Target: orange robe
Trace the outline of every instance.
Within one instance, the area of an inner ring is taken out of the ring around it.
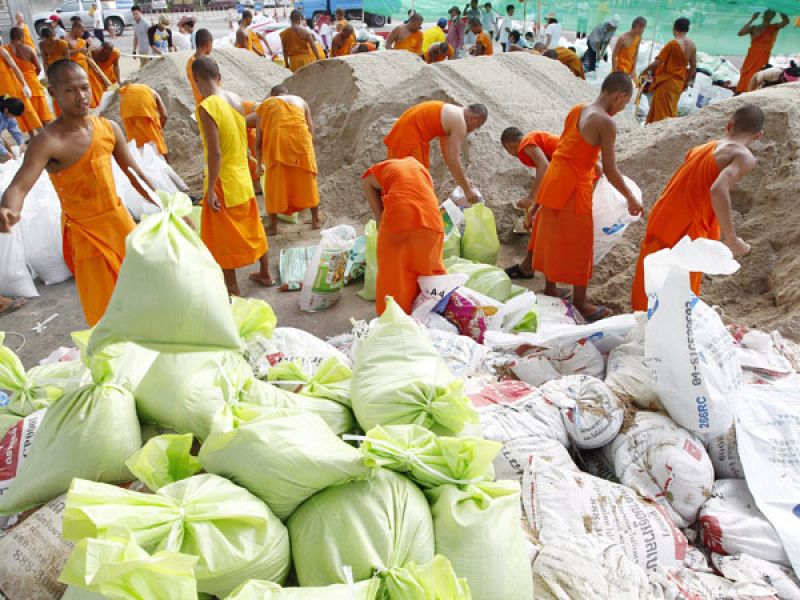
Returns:
[[[236,47],[245,49],[253,52],[262,57],[266,54],[263,46],[260,39],[257,34],[253,31],[247,29],[247,35],[244,47],[237,43]]]
[[[673,176],[648,216],[646,233],[642,242],[632,289],[633,310],[642,311],[649,309],[644,283],[644,259],[648,255],[666,248],[671,248],[687,234],[691,239],[704,238],[720,240],[720,227],[713,208],[710,190],[721,172],[715,158],[717,142],[713,141],[689,150],[684,163]],[[691,288],[696,295],[700,294],[702,273],[691,273]]]
[[[343,19],[336,21],[335,28],[335,32],[338,33],[342,31],[349,23],[350,22],[346,19]]]
[[[267,98],[259,105],[257,112],[262,133],[262,161],[265,167],[265,180],[264,197],[268,214],[290,214],[320,205],[317,184],[317,167],[312,137],[307,124],[303,108],[278,97]]]
[[[411,157],[416,158],[427,170],[430,165],[429,149],[430,141],[437,137],[444,137],[445,133],[442,123],[442,111],[445,103],[440,101],[425,101],[406,110],[395,123],[389,133],[384,139],[384,143],[387,147],[388,159]]]
[[[635,61],[641,40],[641,36],[636,35],[630,46],[621,49],[617,56],[617,66],[616,70],[627,74],[633,76],[636,66]]]
[[[35,65],[29,61],[21,58],[14,54],[10,45],[7,49],[22,73],[27,84],[31,91],[31,96],[28,100],[39,119],[42,123],[53,120],[54,118],[46,99],[45,90],[38,77],[38,73]]]
[[[493,55],[493,46],[492,41],[489,35],[484,31],[476,36],[476,45],[481,44],[484,50],[483,56],[489,56]]]
[[[103,315],[113,292],[121,264],[125,254],[125,238],[135,225],[128,211],[117,196],[112,171],[112,153],[117,143],[109,120],[92,116],[93,136],[90,146],[76,163],[60,171],[48,174],[61,201],[63,236],[63,255],[68,266],[74,275],[77,289],[87,323],[93,327]]]
[[[260,217],[248,168],[246,123],[244,116],[231,106],[221,96],[213,95],[204,99],[197,108],[197,120],[204,146],[205,165],[204,197],[201,219],[201,238],[222,269],[235,269],[252,264],[267,252],[268,246],[265,232]],[[221,206],[217,212],[207,205],[208,187],[208,148],[200,114],[201,109],[205,111],[218,126],[221,157],[221,169],[214,190]]]
[[[31,35],[30,30],[26,23],[22,25],[23,35],[23,43],[28,46],[36,50],[33,39]]]
[[[422,53],[422,46],[424,37],[422,31],[411,33],[401,41],[396,41],[393,49],[398,50],[406,50],[421,57]]]
[[[521,141],[518,148],[518,159],[525,165],[532,168],[536,168],[535,164],[529,156],[523,151],[530,146],[536,146],[543,152],[548,161],[552,160],[559,141],[559,136],[548,132],[538,131],[532,131],[525,135]],[[530,251],[534,251],[536,238],[535,234],[538,221],[538,214],[534,217],[528,247]]]
[[[291,72],[295,72],[306,65],[316,61],[314,54],[306,39],[302,39],[291,27],[282,31],[280,35],[283,51],[284,59]]]
[[[448,51],[446,55],[440,55],[436,58],[432,58],[429,49],[427,53],[426,51],[425,57],[426,63],[431,64],[444,61],[453,59],[454,55],[454,50],[452,46],[448,45]]]
[[[362,42],[357,44],[357,45],[361,47],[365,47],[367,52],[373,52],[377,50],[377,45],[371,42]]]
[[[25,107],[23,114],[16,118],[18,125],[22,131],[27,133],[35,129],[41,128],[42,124],[35,109],[29,99],[25,98],[23,87],[14,72],[4,59],[0,59],[0,93],[21,99]],[[12,61],[16,64],[15,58],[9,46],[2,46],[11,57]]]
[[[664,46],[657,58],[661,61],[655,72],[654,80],[651,88],[653,93],[646,123],[652,123],[668,118],[678,116],[678,103],[685,86],[688,75],[687,65],[688,61],[681,47],[675,39]]]
[[[349,56],[351,50],[356,43],[355,34],[351,34],[344,42],[339,49],[333,52],[332,55],[334,57]]]
[[[390,159],[376,164],[366,171],[362,177],[374,175],[382,189],[383,214],[378,232],[377,251],[376,311],[378,315],[382,314],[386,305],[385,298],[390,295],[406,313],[410,313],[412,305],[419,292],[417,278],[421,276],[445,274],[445,269],[441,258],[444,238],[443,224],[432,180],[427,170],[413,157]]]
[[[587,286],[592,274],[593,258],[593,231],[592,208],[593,184],[595,177],[595,166],[601,150],[599,146],[592,146],[582,137],[579,127],[579,119],[584,105],[578,105],[572,109],[568,115],[556,150],[538,191],[537,202],[540,206],[536,221],[533,269],[543,273],[549,281],[581,286]]]
[[[192,65],[196,59],[196,55],[192,55],[187,62],[186,67],[186,71],[187,77],[191,86],[195,101],[196,106],[202,102],[203,98],[198,89],[195,81],[192,74]]]
[[[577,54],[568,48],[559,47],[554,49],[556,53],[558,61],[569,68],[572,73],[578,78],[585,79],[583,64]]]
[[[96,108],[100,102],[105,89],[105,85],[90,66],[86,55],[82,53],[76,53],[69,58],[77,63],[86,71],[90,84],[92,92],[92,97],[90,103],[91,108]],[[86,47],[86,41],[82,39],[76,40],[76,47],[79,49]]]
[[[255,160],[256,140],[256,133],[255,126],[252,127],[248,125],[247,130],[248,158],[248,165],[252,181],[254,182],[258,181],[257,167],[258,166]],[[242,106],[245,117],[255,112],[257,107],[257,103],[253,101],[242,101]]]
[[[140,148],[149,143],[154,143],[159,153],[163,156],[168,153],[153,90],[145,84],[127,84],[119,89],[120,99],[120,115],[128,139],[136,141],[136,146]]]
[[[112,84],[120,83],[117,79],[114,67],[118,62],[121,54],[118,48],[113,48],[111,54],[107,60],[101,62],[97,62],[98,66]]]
[[[42,55],[43,66],[45,70],[56,61],[68,58],[68,45],[66,41],[62,39],[55,39],[52,44],[41,44],[40,48]]]
[[[750,81],[754,74],[760,70],[769,63],[772,50],[775,44],[780,30],[777,25],[772,24],[765,27],[758,36],[755,36],[752,40],[745,59],[741,69],[740,78],[736,89],[737,93],[743,93],[748,91]]]

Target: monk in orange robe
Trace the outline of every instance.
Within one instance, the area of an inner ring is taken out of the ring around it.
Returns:
[[[749,253],[750,246],[737,236],[733,220],[730,194],[733,187],[755,167],[756,159],[748,147],[763,136],[764,112],[754,105],[746,104],[736,111],[727,125],[725,138],[690,149],[684,162],[671,179],[650,212],[632,286],[632,305],[634,311],[645,311],[649,307],[644,284],[644,261],[646,256],[660,250],[673,247],[684,237],[723,240],[735,257]],[[698,297],[701,290],[702,273],[691,273],[691,288]]]
[[[558,48],[546,50],[543,54],[545,57],[556,60],[567,67],[577,77],[581,79],[585,79],[585,76],[582,62],[576,53],[568,48],[558,47]]]
[[[421,30],[423,22],[423,17],[418,12],[411,15],[406,23],[393,29],[387,38],[386,43],[386,48],[390,50],[406,50],[418,56],[422,56],[423,34]]]
[[[635,78],[635,72],[641,39],[648,23],[644,17],[636,17],[632,23],[631,30],[619,36],[614,46],[612,53],[612,71],[617,71],[625,73]]]
[[[256,110],[258,106],[257,102],[246,100],[242,100],[242,105],[243,113],[246,119],[248,154],[248,165],[250,173],[256,192],[260,194],[260,176],[258,167],[258,163],[255,158],[257,153],[256,148],[256,139],[257,119]]]
[[[674,22],[673,32],[675,39],[666,44],[656,58],[644,71],[652,74],[653,78],[651,88],[653,93],[646,123],[653,123],[668,118],[678,116],[678,105],[681,94],[686,90],[694,79],[696,72],[696,46],[687,36],[690,24],[689,20],[685,18],[679,18]]]
[[[120,50],[114,47],[113,43],[109,41],[104,41],[100,49],[92,52],[93,58],[95,62],[111,84],[117,84],[121,83],[121,79],[119,61],[121,54]]]
[[[357,42],[351,50],[351,54],[357,54],[362,53],[373,52],[377,51],[377,44],[370,42]]]
[[[258,34],[250,29],[253,19],[252,13],[248,10],[244,10],[241,15],[240,26],[237,30],[236,35],[236,40],[235,47],[248,50],[262,57],[266,55],[265,51]]]
[[[96,108],[100,103],[103,93],[110,83],[91,57],[89,48],[86,41],[82,37],[85,30],[83,24],[79,21],[74,21],[70,33],[68,33],[66,38],[69,48],[68,53],[71,60],[79,64],[86,72],[89,79],[92,91],[91,107]]]
[[[454,49],[446,42],[441,42],[430,46],[425,56],[426,63],[431,64],[448,60],[452,60],[455,54]]]
[[[47,170],[61,202],[63,230],[63,252],[66,263],[73,273],[86,321],[91,327],[100,320],[111,297],[125,252],[125,238],[135,225],[128,211],[117,196],[112,171],[112,155],[137,191],[149,202],[149,197],[130,170],[150,186],[149,181],[130,154],[121,131],[114,122],[90,115],[90,85],[85,70],[73,61],[60,61],[53,64],[48,71],[49,91],[58,101],[63,113],[31,141],[22,165],[4,194],[0,206],[0,234],[8,232],[19,221],[25,198],[43,171]]]
[[[119,90],[120,98],[120,115],[128,140],[135,140],[136,146],[140,148],[149,143],[153,143],[160,154],[169,162],[168,149],[164,137],[163,129],[168,119],[168,113],[160,95],[147,85],[136,83],[124,84]]]
[[[356,36],[352,25],[348,23],[344,29],[333,37],[331,47],[331,57],[338,57],[350,55],[352,49],[356,43]]]
[[[290,71],[294,72],[306,65],[323,58],[319,51],[316,40],[311,32],[304,25],[303,13],[295,9],[290,14],[291,26],[280,33],[284,59],[286,64]]]
[[[472,204],[479,200],[478,193],[466,177],[460,158],[462,146],[468,134],[482,126],[488,117],[488,111],[483,104],[474,104],[464,108],[439,101],[426,101],[407,109],[395,123],[389,133],[384,139],[384,143],[387,147],[388,158],[403,158],[411,156],[417,159],[425,168],[429,168],[430,142],[435,138],[439,138],[444,160],[455,181],[465,192],[467,198]]]
[[[15,22],[16,26],[23,30],[23,38],[22,40],[25,45],[35,50],[36,48],[28,26],[27,25],[24,20],[24,15],[20,12],[15,13]]]
[[[378,271],[376,285],[376,312],[380,316],[385,309],[387,296],[391,296],[406,313],[410,313],[413,303],[419,292],[418,277],[446,273],[441,257],[444,238],[444,229],[432,180],[426,168],[413,157],[391,159],[375,164],[362,175],[362,188],[378,225],[377,255]]]
[[[741,37],[750,35],[751,43],[741,69],[740,76],[736,91],[739,94],[749,91],[749,84],[753,75],[770,63],[770,57],[780,31],[788,25],[790,21],[788,15],[781,13],[782,21],[778,23],[771,23],[776,14],[774,10],[768,9],[764,12],[762,23],[758,25],[754,24],[760,13],[755,13],[751,19],[737,34]]]
[[[536,220],[535,241],[533,252],[533,269],[542,272],[546,278],[545,295],[558,296],[557,282],[574,285],[573,304],[589,323],[610,316],[611,310],[590,303],[587,299],[587,287],[592,274],[593,260],[593,239],[592,198],[597,162],[602,150],[603,168],[608,181],[627,199],[630,215],[641,215],[642,207],[626,184],[616,165],[614,150],[616,126],[612,117],[624,109],[632,96],[633,86],[630,77],[624,73],[612,73],[604,80],[599,97],[592,104],[575,106],[568,114],[559,142],[537,192],[537,202],[540,206]]]
[[[475,46],[470,50],[470,54],[477,56],[489,56],[493,55],[493,46],[491,38],[484,30],[482,23],[479,19],[472,18],[469,23],[472,32],[475,37]]]
[[[261,220],[248,167],[246,122],[239,97],[222,89],[218,64],[210,57],[200,57],[192,64],[192,74],[203,99],[196,109],[197,119],[204,147],[205,162],[204,195],[201,222],[201,238],[222,269],[228,291],[232,295],[240,295],[235,269],[259,262],[260,270],[250,274],[250,279],[264,286],[275,285],[269,271],[267,240]]]
[[[41,31],[42,39],[39,45],[42,57],[43,68],[46,72],[49,66],[58,60],[69,59],[68,51],[69,47],[65,40],[56,38],[53,30],[49,27],[43,27]]]
[[[317,168],[313,142],[313,123],[308,105],[300,96],[289,95],[285,86],[279,85],[272,88],[270,95],[257,109],[258,123],[256,138],[256,160],[261,174],[266,169],[264,195],[269,221],[268,235],[277,234],[277,214],[289,215],[307,209],[311,209],[312,229],[320,229],[318,209],[319,197],[317,182]]]
[[[30,100],[32,91],[29,87],[21,70],[7,47],[3,46],[0,50],[0,90],[3,94],[20,99],[24,105],[24,113],[16,119],[21,131],[28,133],[36,132],[41,128],[42,124]]]
[[[14,26],[10,31],[11,42],[6,48],[16,63],[21,72],[30,91],[29,101],[40,121],[44,126],[53,119],[53,115],[47,102],[44,88],[38,78],[39,63],[35,49],[23,43],[23,30]]]
[[[335,11],[335,32],[338,33],[342,31],[350,22],[346,19],[346,12],[341,8],[337,8]]]
[[[213,48],[213,37],[211,33],[208,29],[199,29],[195,35],[195,41],[196,51],[188,60],[186,66],[186,71],[187,77],[191,86],[196,106],[199,105],[203,98],[198,89],[192,74],[192,65],[196,59],[205,56],[210,56]]]

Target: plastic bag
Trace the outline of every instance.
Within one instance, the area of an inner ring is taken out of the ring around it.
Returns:
[[[431,316],[437,314],[433,312],[442,301],[450,294],[465,283],[468,277],[463,274],[448,274],[444,275],[437,275],[421,276],[417,278],[420,291],[412,306],[411,317],[428,326]]]
[[[593,245],[593,264],[597,265],[614,246],[621,240],[628,225],[639,220],[639,216],[631,216],[628,211],[627,201],[622,194],[613,187],[604,175],[598,182],[593,192],[592,205],[592,214],[594,238]],[[642,196],[640,188],[631,180],[623,175],[626,184],[636,198],[641,202]]]
[[[500,244],[497,232],[494,214],[485,204],[480,203],[472,206],[464,211],[465,227],[462,239],[461,255],[465,258],[475,262],[495,265],[499,254]]]
[[[122,341],[130,341],[154,350],[170,352],[225,350],[241,350],[241,343],[233,318],[221,270],[199,237],[182,219],[191,212],[191,203],[188,197],[181,193],[168,195],[158,194],[165,211],[140,224],[126,239],[126,253],[115,289],[105,314],[93,330],[87,350],[90,356],[105,345]]]
[[[488,330],[491,318],[501,311],[503,304],[480,293],[462,286],[448,295],[447,302],[437,305],[437,311],[441,311],[442,316],[455,326],[461,334],[469,337],[478,343],[483,343],[485,335]]]
[[[422,492],[406,478],[386,470],[379,470],[372,479],[334,486],[316,494],[300,506],[288,520],[295,571],[301,586],[322,586],[337,583],[346,583],[344,566],[352,567],[353,581],[370,579],[374,573],[400,567],[412,562],[419,564],[428,563],[434,556],[434,533],[430,510]]]
[[[318,246],[310,246],[308,247],[300,247],[282,248],[280,252],[279,263],[280,287],[280,291],[296,291],[302,288],[309,264],[311,263],[316,252]]]
[[[664,410],[656,392],[656,387],[651,368],[646,363],[644,353],[644,326],[637,326],[626,339],[624,343],[613,350],[609,355],[607,363],[607,372],[605,380],[614,393],[623,401],[632,403],[645,410]]]
[[[366,267],[366,236],[362,235],[357,237],[349,254],[347,267],[345,275],[345,285],[349,285],[364,276]]]
[[[491,330],[513,333],[530,332],[535,333],[538,328],[537,297],[533,292],[528,291],[507,301],[489,321],[489,326]]]
[[[356,294],[364,300],[375,300],[376,295],[377,261],[377,236],[378,234],[376,222],[370,219],[365,226],[364,233],[366,238],[365,255],[365,263],[364,284],[362,290]]]
[[[305,368],[302,362],[297,359],[291,362],[283,361],[270,368],[267,374],[268,381],[280,387],[305,396],[329,399],[349,407],[351,406],[351,386],[352,372],[350,368],[337,358],[332,356],[324,360],[319,366],[312,370]]]
[[[35,297],[39,295],[30,273],[26,265],[21,229],[20,227],[13,227],[10,233],[0,234],[0,294],[11,297]]]
[[[512,293],[512,283],[507,273],[498,267],[486,264],[475,263],[466,259],[452,258],[445,261],[445,266],[449,274],[463,273],[469,277],[464,285],[469,288],[502,303],[507,301]]]
[[[115,539],[118,531],[128,529],[136,542],[148,553],[159,551],[178,552],[198,557],[195,573],[198,591],[223,597],[247,579],[264,579],[280,583],[286,579],[290,568],[290,547],[286,529],[263,502],[242,488],[214,474],[203,474],[179,481],[160,488],[155,494],[144,494],[81,479],[74,479],[67,495],[63,526],[63,538],[77,543],[84,538]]]
[[[344,285],[349,253],[353,247],[356,236],[355,230],[350,225],[340,225],[329,229],[322,230],[321,239],[313,259],[308,267],[301,292],[300,303],[301,310],[308,312],[315,312],[326,309],[338,302],[341,290]]]
[[[284,588],[271,582],[252,580],[237,588],[226,600],[376,600],[380,585],[380,579],[375,578],[352,584],[338,584],[322,587]]]
[[[233,296],[231,302],[233,318],[241,338],[246,343],[257,337],[271,339],[277,323],[277,317],[269,304],[256,298],[244,298]]]
[[[461,250],[462,236],[458,231],[454,231],[453,233],[445,238],[443,245],[443,252],[442,256],[443,260],[454,258],[461,257]]]
[[[409,563],[400,568],[391,569],[385,576],[385,596],[390,600],[427,600],[431,599],[464,600],[471,600],[472,596],[466,580],[458,578],[447,558],[441,555],[436,555],[430,563],[419,566],[415,563]]]
[[[165,486],[192,476],[198,473],[202,468],[200,461],[190,454],[194,440],[192,434],[165,434],[153,437],[147,441],[141,449],[135,453],[126,461],[126,465],[138,480],[144,484],[150,490],[154,492]]]
[[[390,300],[382,316],[374,322],[366,339],[362,341],[358,348],[351,387],[353,409],[360,426],[367,431],[376,425],[397,424],[418,424],[440,434],[457,433],[469,423],[477,422],[477,416],[463,392],[463,383],[452,375],[425,333],[394,301]]]

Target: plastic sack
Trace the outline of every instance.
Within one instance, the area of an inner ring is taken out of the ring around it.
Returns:
[[[82,330],[69,335],[81,353],[81,360],[90,365],[98,360],[106,362],[110,368],[111,374],[108,383],[116,383],[134,393],[138,385],[158,356],[157,352],[129,342],[117,343],[106,346],[93,357],[87,355],[86,349],[92,330]]]
[[[342,288],[345,282],[345,277],[349,254],[354,244],[356,236],[355,230],[350,225],[341,225],[328,229],[322,230],[320,243],[317,247],[314,257],[307,270],[300,296],[300,309],[307,312],[317,312],[328,308],[338,302]]]
[[[264,579],[280,583],[286,579],[290,568],[290,547],[286,529],[263,502],[242,488],[214,474],[203,474],[179,481],[160,488],[155,494],[144,494],[81,479],[74,479],[67,495],[63,526],[63,538],[77,543],[84,538],[113,539],[121,529],[129,530],[136,542],[149,554],[159,551],[178,552],[198,557],[195,573],[198,591],[224,597],[247,579]]]
[[[438,434],[458,433],[469,423],[477,422],[477,416],[463,392],[463,383],[452,375],[425,333],[394,301],[390,299],[382,316],[374,322],[367,337],[359,345],[351,384],[353,409],[358,422],[365,431],[377,425],[398,424],[418,424]]]
[[[576,342],[568,340],[554,340],[545,344],[541,347],[533,347],[527,346],[523,343],[516,349],[517,353],[523,353],[511,367],[512,372],[520,379],[534,386],[540,386],[549,381],[558,379],[563,376],[584,375],[599,378],[603,377],[605,370],[605,362],[602,355],[593,343],[587,339],[582,339]]]
[[[725,432],[732,423],[734,407],[742,378],[742,372],[732,339],[717,313],[690,291],[689,272],[729,274],[740,268],[728,248],[719,242],[701,238],[693,241],[686,236],[675,247],[649,255],[645,260],[645,283],[650,305],[648,322],[646,327],[645,354],[648,363],[654,370],[657,394],[668,413],[680,425],[690,431],[707,436],[715,436]]]
[[[212,432],[200,450],[199,458],[206,471],[223,476],[247,489],[266,503],[280,520],[286,520],[300,504],[317,492],[331,486],[368,477],[372,470],[365,465],[358,450],[340,440],[318,415],[301,414],[287,417],[258,419],[231,429]]]
[[[460,334],[469,337],[478,343],[482,345],[486,333],[489,329],[491,318],[498,314],[503,305],[499,302],[480,293],[462,286],[448,295],[447,302],[437,305],[437,310],[446,320],[454,325]]]
[[[748,554],[741,554],[734,556],[723,556],[712,552],[712,561],[715,568],[727,579],[738,582],[762,582],[766,583],[775,590],[777,596],[782,600],[800,600],[800,582],[791,568],[772,563],[753,557]]]
[[[743,479],[745,476],[738,449],[735,424],[728,431],[707,441],[705,446],[714,467],[715,477],[718,479]]]
[[[377,237],[378,233],[376,221],[370,219],[365,226],[364,233],[366,238],[365,255],[365,265],[364,282],[362,290],[356,294],[364,300],[375,301],[376,293],[377,269]]]
[[[447,274],[443,275],[435,275],[421,276],[417,278],[420,291],[412,306],[411,317],[428,326],[432,315],[436,315],[434,311],[441,302],[455,290],[463,285],[468,277],[463,274]]]
[[[482,202],[464,210],[465,227],[462,239],[461,255],[465,258],[472,261],[491,265],[495,265],[499,254],[500,244],[493,212]]]
[[[622,194],[613,187],[605,176],[601,176],[594,190],[592,200],[592,214],[594,239],[593,244],[593,264],[597,265],[605,256],[623,237],[628,225],[639,220],[639,216],[631,216],[628,211],[627,201]],[[631,180],[627,177],[623,176],[624,181],[635,197],[641,202],[642,196],[640,188]]]
[[[334,401],[349,407],[350,403],[352,370],[337,358],[332,356],[324,360],[317,368],[310,372],[305,368],[300,360],[296,360],[289,362],[283,361],[268,370],[267,377],[268,381],[280,387],[305,396],[323,398]]]
[[[512,292],[512,283],[508,275],[503,269],[487,264],[476,263],[462,258],[452,258],[444,262],[448,274],[464,273],[469,277],[464,285],[469,288],[502,303],[508,300]]]
[[[469,378],[492,374],[489,358],[489,354],[486,348],[468,337],[457,334],[459,333],[429,327],[429,334],[434,347],[445,362],[449,370],[457,377],[465,380]]]
[[[632,403],[645,410],[664,410],[656,392],[656,386],[651,368],[646,363],[644,353],[644,326],[633,329],[623,344],[612,350],[608,357],[605,382],[621,400]]]
[[[528,291],[506,301],[502,308],[489,320],[489,329],[511,333],[536,332],[538,327],[537,296],[532,292]]]
[[[169,352],[225,350],[241,350],[241,343],[233,318],[221,270],[200,238],[182,219],[191,212],[191,202],[187,196],[179,193],[169,195],[159,194],[164,211],[140,224],[126,239],[126,253],[115,289],[105,314],[93,330],[87,350],[90,356],[102,347],[115,342],[130,341],[154,350]]]
[[[348,262],[345,277],[345,285],[349,285],[364,276],[366,267],[366,236],[362,235],[357,237],[351,250],[348,256]]]
[[[444,556],[437,554],[430,563],[419,566],[415,563],[409,563],[400,568],[391,569],[385,576],[384,595],[389,600],[425,600],[436,599],[459,600],[471,600],[472,596],[466,580],[458,578],[449,560]]]
[[[13,227],[10,233],[0,234],[0,294],[11,297],[35,297],[39,295],[30,273],[26,265],[25,256],[22,240],[21,227]]]
[[[135,189],[126,175],[116,161],[112,161],[112,174],[117,194],[131,214],[134,219],[138,221],[149,215],[157,214],[159,209],[144,200],[139,192]],[[142,152],[136,145],[135,139],[128,142],[128,150],[140,166],[142,166]]]
[[[296,291],[301,289],[310,263],[311,263],[316,252],[317,246],[311,246],[309,247],[300,247],[282,248],[280,252],[279,261],[280,291]]]
[[[226,600],[377,600],[380,587],[380,579],[374,578],[362,582],[351,584],[336,584],[323,587],[283,588],[273,582],[253,580],[246,583],[235,590]]]
[[[457,231],[453,231],[449,236],[445,237],[443,244],[442,258],[444,260],[461,257],[461,251],[462,235]]]
[[[434,556],[434,532],[430,509],[422,492],[406,478],[386,470],[379,470],[372,479],[334,486],[316,494],[300,506],[288,521],[295,570],[300,586],[322,586],[337,583],[346,583],[344,567],[350,565],[354,582],[371,578],[375,572],[382,572],[412,563],[427,564]]]
[[[241,338],[245,345],[257,338],[271,339],[277,323],[277,317],[269,304],[262,300],[254,298],[243,298],[234,295],[231,300],[231,306],[234,322]]]
[[[154,492],[165,486],[197,474],[203,468],[199,460],[190,454],[194,441],[192,434],[164,434],[153,437],[147,441],[141,449],[135,453],[126,461],[126,465],[138,480],[144,484],[148,489]]]

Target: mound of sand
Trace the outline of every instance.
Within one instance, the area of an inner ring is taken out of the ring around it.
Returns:
[[[732,195],[736,224],[740,236],[752,246],[751,254],[741,259],[742,270],[729,277],[706,278],[703,290],[704,301],[724,307],[726,320],[756,327],[776,327],[796,339],[800,339],[800,270],[800,212],[796,209],[800,184],[800,83],[768,89],[713,105],[686,117],[666,121],[622,134],[618,141],[618,160],[621,171],[635,181],[642,189],[647,210],[655,202],[672,174],[680,165],[689,148],[723,136],[729,116],[746,101],[760,106],[766,114],[765,135],[752,149],[759,162],[752,172],[737,185]],[[592,279],[593,298],[618,310],[629,310],[630,286],[640,243],[644,232],[644,223],[631,227],[625,238],[602,262]]]
[[[195,103],[186,73],[186,64],[192,52],[169,53],[166,58],[153,61],[140,71],[136,72],[128,81],[146,84],[158,92],[165,104],[169,115],[165,132],[173,166],[194,192],[202,190],[203,164],[203,150],[197,125],[193,118]],[[213,56],[219,64],[224,87],[245,99],[260,100],[267,96],[271,87],[283,81],[290,74],[288,70],[247,51],[231,48],[215,49]],[[115,95],[102,115],[119,122],[119,95]]]

